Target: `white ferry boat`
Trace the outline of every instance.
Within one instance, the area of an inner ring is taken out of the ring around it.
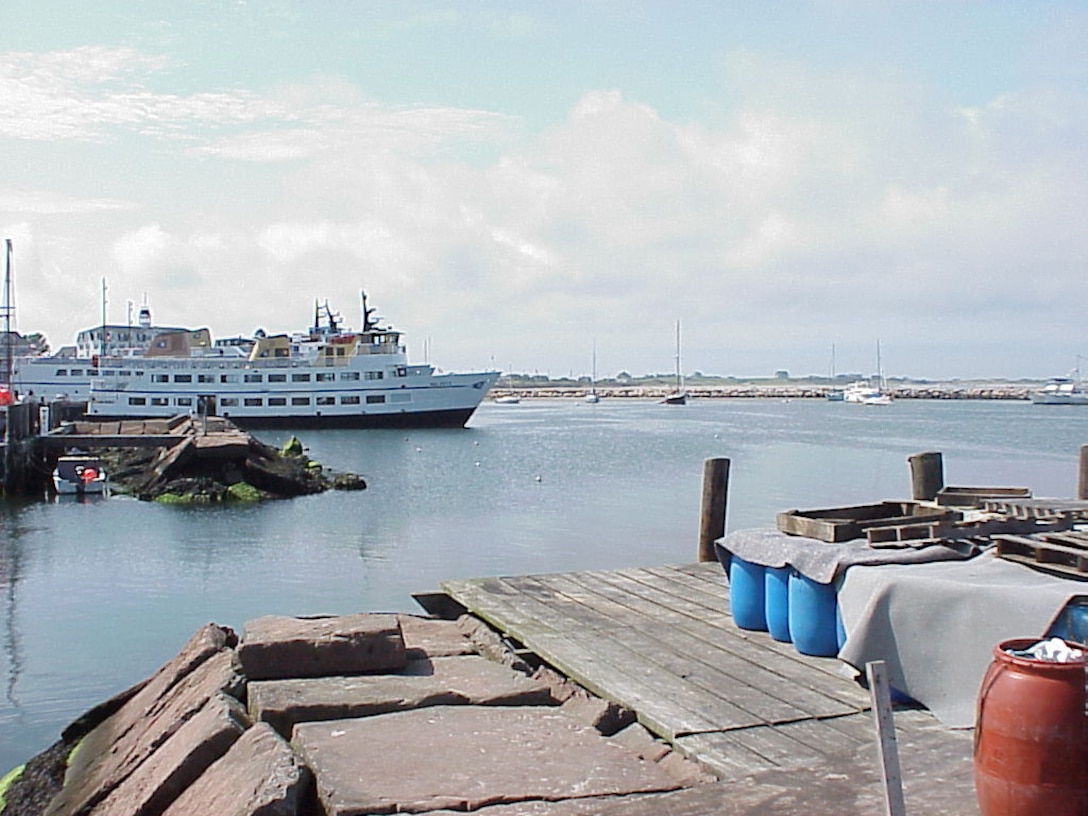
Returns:
[[[439,373],[430,364],[409,364],[399,331],[379,326],[363,294],[363,327],[359,332],[341,328],[339,318],[324,306],[325,324],[321,324],[321,309],[315,310],[315,322],[308,332],[296,336],[259,334],[251,340],[234,339],[212,343],[207,329],[169,331],[156,334],[142,352],[130,355],[101,355],[70,366],[67,373],[48,382],[55,389],[58,378],[66,380],[73,400],[81,391],[75,384],[88,379],[88,417],[99,420],[168,417],[186,413],[223,416],[243,428],[283,428],[462,427],[500,376],[499,372]]]

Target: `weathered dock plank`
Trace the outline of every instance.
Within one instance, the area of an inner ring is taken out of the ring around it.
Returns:
[[[775,642],[767,633],[742,631],[731,620],[727,582],[719,564],[686,565],[444,582],[442,589],[471,612],[590,691],[635,711],[640,722],[683,754],[727,781],[728,795],[714,793],[714,785],[698,792],[630,801],[605,812],[635,816],[642,813],[701,813],[710,801],[720,813],[795,812],[777,807],[826,799],[834,813],[838,804],[881,802],[875,759],[875,735],[868,692],[852,679],[838,660],[801,655],[788,643]],[[973,813],[970,733],[952,732],[939,725],[928,712],[901,709],[896,716],[908,779],[908,798],[938,800],[939,808],[928,812]]]

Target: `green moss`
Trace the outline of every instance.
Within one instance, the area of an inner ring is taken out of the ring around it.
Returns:
[[[262,496],[259,490],[248,483],[243,482],[239,482],[229,486],[227,490],[228,498],[233,501],[248,502],[256,502],[261,501]]]
[[[304,451],[302,443],[297,437],[292,435],[286,442],[281,450],[282,455],[287,456],[301,456]]]
[[[164,493],[155,497],[154,501],[158,503],[174,505],[188,504],[192,504],[192,497],[173,493]]]
[[[10,771],[2,777],[0,777],[0,812],[6,806],[5,795],[9,787],[20,777],[26,765],[20,765]]]

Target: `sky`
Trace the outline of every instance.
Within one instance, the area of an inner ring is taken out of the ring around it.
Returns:
[[[0,237],[12,239],[16,328],[44,332],[55,348],[103,319],[121,324],[146,301],[156,324],[208,328],[221,337],[305,329],[319,301],[360,326],[360,290],[406,340],[410,358],[450,370],[490,369],[561,376],[626,372],[637,375],[674,370],[679,322],[683,371],[746,377],[877,371],[896,378],[1039,378],[1068,373],[1088,351],[1088,1],[895,0],[659,0],[440,1],[314,0],[5,0],[0,3]]]

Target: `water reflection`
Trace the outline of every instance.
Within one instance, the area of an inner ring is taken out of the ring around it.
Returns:
[[[3,634],[0,640],[0,651],[3,655],[5,666],[5,700],[14,711],[21,711],[17,693],[19,681],[23,671],[23,652],[18,621],[19,584],[23,577],[24,561],[22,537],[21,507],[18,503],[5,503],[0,506],[0,590],[3,594]]]

